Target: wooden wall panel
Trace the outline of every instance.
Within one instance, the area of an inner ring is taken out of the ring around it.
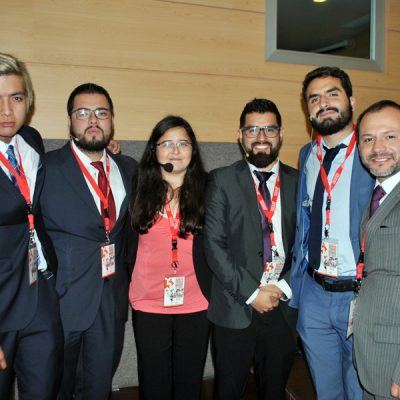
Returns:
[[[0,27],[1,51],[12,53],[26,62],[31,72],[36,92],[36,111],[31,122],[48,138],[61,138],[67,136],[65,104],[70,91],[81,82],[94,81],[104,86],[110,91],[116,106],[116,134],[121,139],[146,139],[155,122],[169,112],[182,114],[192,123],[201,141],[235,141],[239,115],[245,103],[256,96],[269,98],[275,101],[280,109],[286,126],[284,156],[294,157],[299,147],[309,140],[307,122],[302,111],[300,94],[302,78],[314,66],[273,63],[264,60],[265,34],[265,0],[116,0],[112,3],[95,0],[71,0],[67,2],[59,0],[15,0],[11,2],[3,1],[1,7],[3,18]],[[387,0],[386,66],[384,73],[348,70],[353,83],[359,111],[374,101],[388,97],[400,102],[400,0]]]

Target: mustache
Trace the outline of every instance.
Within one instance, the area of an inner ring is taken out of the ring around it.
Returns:
[[[337,108],[333,107],[326,107],[321,109],[316,113],[316,117],[317,117],[322,113],[326,111],[334,111],[338,113],[339,113],[339,110]]]
[[[394,156],[393,153],[387,152],[374,152],[368,156],[368,160],[370,160],[374,158],[381,157],[392,157],[394,160]]]
[[[258,142],[253,142],[251,145],[251,146],[252,151],[257,145],[267,145],[271,148],[272,148],[272,144],[270,142],[266,141],[256,141]]]
[[[92,125],[88,127],[87,127],[84,132],[86,134],[88,130],[93,129],[91,128],[96,128],[102,132],[104,135],[104,130],[98,125]]]

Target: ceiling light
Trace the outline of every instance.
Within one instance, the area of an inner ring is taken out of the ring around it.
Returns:
[[[313,2],[318,3],[322,3],[328,1],[326,0],[313,0]]]

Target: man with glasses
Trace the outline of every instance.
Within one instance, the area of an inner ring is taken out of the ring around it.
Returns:
[[[281,116],[274,102],[264,99],[254,99],[245,106],[240,118],[239,139],[245,158],[227,167],[212,171],[206,197],[205,247],[208,263],[214,274],[208,316],[215,325],[213,335],[216,377],[215,399],[240,400],[244,392],[250,369],[253,364],[260,399],[285,399],[285,387],[292,364],[295,350],[295,332],[296,312],[288,307],[286,300],[291,298],[291,290],[288,284],[291,261],[291,249],[294,238],[296,212],[295,201],[297,186],[297,171],[277,160],[282,142],[283,130],[281,123]]]
[[[57,265],[55,255],[44,229],[39,204],[39,196],[42,189],[45,173],[42,163],[44,150],[42,139],[36,130],[24,124],[33,104],[33,90],[31,80],[24,64],[12,56],[0,53],[0,237],[0,399],[9,399],[15,374],[18,380],[19,400],[35,399],[40,400],[56,398],[61,378],[61,370],[63,350],[63,337],[54,275]]]
[[[107,399],[111,388],[111,380],[122,349],[124,326],[127,315],[129,273],[124,267],[123,227],[126,219],[135,163],[130,157],[114,155],[106,150],[113,133],[113,103],[107,91],[103,87],[88,82],[75,88],[68,99],[67,107],[71,140],[60,149],[46,154],[46,177],[41,199],[44,221],[57,253],[59,269],[56,285],[60,298],[61,316],[65,335],[64,368],[60,399]],[[78,361],[80,366],[79,386],[75,386]]]

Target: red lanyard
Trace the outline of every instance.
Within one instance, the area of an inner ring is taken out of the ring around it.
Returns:
[[[110,185],[109,181],[110,171],[110,164],[108,155],[106,152],[106,162],[107,192],[107,196],[104,196],[103,192],[100,189],[97,183],[87,169],[80,159],[76,152],[71,142],[71,148],[73,153],[82,172],[89,182],[89,183],[100,199],[102,206],[104,210],[104,224],[107,238],[107,240],[110,232],[110,219],[108,209],[108,195],[110,191]]]
[[[323,166],[322,152],[321,147],[321,137],[320,133],[317,137],[317,157],[320,163],[320,173],[322,182],[327,193],[326,209],[325,232],[325,237],[328,237],[329,232],[330,220],[330,209],[332,197],[332,191],[339,179],[344,168],[345,163],[347,159],[352,152],[354,148],[356,141],[355,129],[346,152],[345,158],[341,165],[337,169],[332,179],[331,185],[329,183],[328,178],[325,170]]]
[[[165,202],[165,210],[169,221],[171,236],[171,245],[172,243],[171,252],[171,265],[175,273],[178,266],[178,251],[177,242],[180,224],[180,213],[178,208],[175,218],[173,217],[170,205],[168,201],[168,197],[166,197]]]
[[[18,184],[19,189],[25,200],[27,207],[27,213],[29,225],[29,229],[31,233],[34,231],[34,216],[32,212],[32,206],[30,194],[30,190],[28,184],[23,167],[20,155],[18,151],[19,167],[21,174],[18,174],[17,172],[9,162],[7,158],[0,151],[0,160],[5,166],[14,176]]]
[[[361,282],[363,277],[364,263],[365,242],[366,240],[366,229],[364,229],[362,237],[361,245],[361,249],[359,259],[356,268],[356,272],[355,291],[356,295],[359,291],[361,287]]]
[[[273,251],[277,257],[278,255],[276,244],[274,236],[274,232],[272,219],[275,211],[280,190],[280,177],[278,172],[275,184],[271,201],[270,210],[267,206],[264,199],[261,194],[256,183],[254,182],[256,192],[258,201],[264,214],[268,221],[270,229],[270,238],[272,251]]]

